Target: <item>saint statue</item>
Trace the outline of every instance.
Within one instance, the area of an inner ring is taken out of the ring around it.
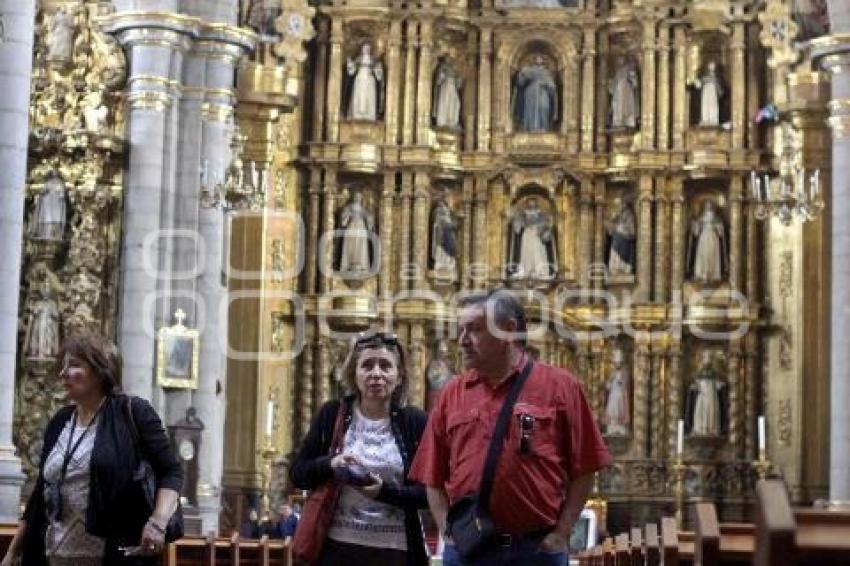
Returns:
[[[534,63],[523,67],[517,74],[513,91],[513,115],[520,131],[531,132],[543,132],[551,130],[558,112],[558,101],[557,86],[553,74],[544,64],[543,56],[538,54],[534,58]]]
[[[34,224],[31,228],[31,234],[35,239],[57,241],[61,241],[64,237],[64,233],[66,221],[66,189],[65,184],[57,171],[51,170],[47,175],[43,190],[38,196],[35,204],[34,219]]]
[[[439,340],[436,345],[436,350],[432,358],[426,368],[426,376],[428,383],[428,392],[427,407],[429,408],[434,406],[440,391],[454,375],[454,371],[450,367],[448,361],[448,346],[446,340]]]
[[[516,213],[510,223],[511,230],[509,259],[512,269],[511,277],[515,278],[550,279],[554,278],[557,269],[555,249],[555,239],[551,220],[545,212],[540,209],[536,197],[530,197],[527,201],[524,209]]]
[[[457,252],[457,221],[445,201],[439,201],[435,206],[432,213],[431,236],[431,262],[433,270],[445,272],[449,271],[454,272],[456,268]]]
[[[83,110],[83,114],[85,129],[90,132],[101,132],[104,128],[105,123],[108,112],[107,108],[103,103],[102,92],[95,90],[82,97],[81,106]]]
[[[636,220],[635,215],[630,206],[617,198],[614,205],[619,209],[608,227],[608,252],[607,265],[609,275],[630,275],[634,273],[636,254]]]
[[[717,214],[714,202],[706,199],[701,215],[691,223],[688,251],[688,264],[693,280],[702,283],[715,283],[721,281],[726,270],[727,260],[727,254],[725,227],[722,218]]]
[[[336,265],[339,272],[343,274],[364,275],[371,271],[373,253],[370,235],[375,229],[373,217],[363,206],[361,193],[355,192],[351,197],[349,202],[342,210],[339,217],[339,229],[343,231],[338,249]]]
[[[383,68],[380,62],[373,60],[370,44],[366,43],[361,48],[360,55],[355,59],[347,59],[347,73],[350,79],[348,107],[348,118],[355,120],[377,120],[381,110],[382,94],[381,84],[383,80]]]
[[[637,70],[633,62],[628,61],[624,58],[620,58],[618,65],[609,83],[609,91],[611,98],[611,125],[613,129],[624,128],[633,129],[637,127],[639,112],[639,80]]]
[[[443,60],[437,68],[434,83],[434,88],[432,104],[432,116],[437,127],[460,128],[461,96],[461,90],[463,83],[463,79],[455,70],[449,61]]]
[[[66,7],[60,6],[53,15],[50,21],[47,45],[48,49],[47,57],[48,61],[67,62],[71,60],[72,52],[75,21],[73,13]]]
[[[724,94],[724,90],[721,82],[721,78],[717,75],[716,63],[713,61],[709,61],[706,67],[705,74],[694,82],[695,87],[700,90],[700,120],[699,125],[709,127],[720,127],[720,102]]]
[[[607,395],[605,410],[606,435],[628,435],[631,414],[630,409],[630,378],[628,369],[626,365],[624,352],[620,348],[616,348],[612,353],[613,371],[606,385]]]
[[[34,302],[32,308],[32,313],[26,328],[23,351],[25,358],[32,360],[46,360],[53,359],[60,353],[59,320],[59,314],[57,306],[52,298],[49,283],[44,282],[43,287],[37,291],[38,297]]]
[[[703,352],[702,362],[699,370],[688,390],[685,419],[686,427],[691,434],[703,436],[719,436],[725,431],[726,425],[725,407],[727,406],[727,398],[726,384],[718,375],[714,367],[712,352],[707,350]]]

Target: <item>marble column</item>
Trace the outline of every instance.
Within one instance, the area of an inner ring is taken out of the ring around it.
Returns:
[[[173,125],[172,120],[173,91],[169,86],[182,70],[183,55],[190,45],[189,36],[174,30],[151,27],[133,27],[133,21],[128,19],[107,27],[125,48],[132,74],[128,81],[128,143],[131,148],[125,181],[122,249],[121,253],[118,339],[124,358],[123,391],[148,399],[153,397],[155,329],[170,322],[156,315],[156,299],[167,286],[167,281],[162,281],[162,270],[167,267],[163,257],[164,246],[157,234],[162,230],[163,192],[173,185],[171,161],[167,145]]]
[[[0,9],[5,27],[5,39],[0,45],[0,62],[3,72],[0,82],[0,123],[6,133],[0,148],[0,246],[4,260],[0,265],[0,280],[2,287],[0,294],[0,391],[4,392],[0,397],[0,523],[17,521],[20,490],[25,478],[12,439],[17,341],[20,269],[22,264],[24,203],[27,170],[28,116],[34,30],[34,3],[15,0],[0,0]]]
[[[850,302],[850,224],[847,220],[850,216],[850,43],[845,35],[840,35],[839,46],[833,47],[835,53],[824,58],[821,64],[832,73],[829,125],[832,129],[832,173],[833,185],[831,189],[832,238],[831,253],[831,301],[832,306],[831,327],[832,343],[830,365],[831,386],[830,453],[830,500],[850,501],[850,400],[850,349],[843,347],[842,342],[850,333],[850,318],[847,306]],[[850,5],[843,1],[831,0],[829,6],[834,34],[850,32]]]

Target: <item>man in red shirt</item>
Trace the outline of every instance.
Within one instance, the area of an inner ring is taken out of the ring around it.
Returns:
[[[566,565],[569,534],[592,488],[593,473],[612,462],[578,380],[565,370],[536,362],[516,401],[494,476],[489,511],[500,536],[500,545],[475,561],[474,565]],[[445,532],[447,511],[452,503],[479,488],[486,455],[498,415],[511,385],[528,360],[524,347],[526,325],[523,307],[505,290],[465,298],[460,302],[458,317],[459,342],[462,349],[466,371],[447,383],[431,413],[409,476],[427,486],[428,503],[441,532]],[[444,566],[467,565],[448,539],[442,562]]]

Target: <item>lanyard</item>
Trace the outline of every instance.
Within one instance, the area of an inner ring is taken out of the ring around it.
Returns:
[[[103,400],[86,427],[75,443],[73,441],[74,433],[76,429],[77,415],[77,410],[74,411],[71,427],[63,461],[60,478],[58,484],[63,483],[67,472],[67,469],[71,459],[92,425],[97,419],[103,405]]]

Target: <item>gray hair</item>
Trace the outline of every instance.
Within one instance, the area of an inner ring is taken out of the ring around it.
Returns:
[[[522,346],[526,346],[527,336],[527,322],[524,308],[511,292],[504,289],[498,289],[485,292],[476,293],[462,297],[458,302],[458,308],[463,308],[475,306],[483,306],[487,317],[491,311],[493,315],[493,321],[498,327],[502,327],[511,320],[515,321],[517,326],[514,336]]]

